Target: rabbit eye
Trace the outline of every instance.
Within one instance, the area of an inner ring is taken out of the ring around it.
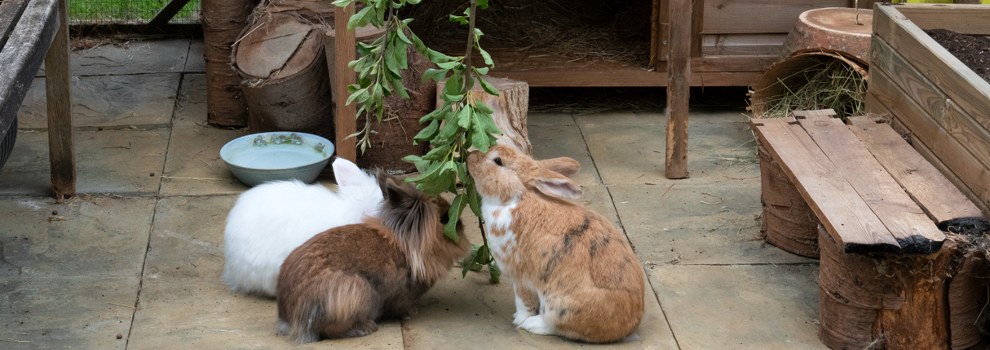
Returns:
[[[500,157],[497,157],[493,159],[493,161],[494,163],[499,166],[503,166],[503,163]]]
[[[440,223],[446,225],[449,220],[449,215],[448,213],[444,213],[440,218]]]

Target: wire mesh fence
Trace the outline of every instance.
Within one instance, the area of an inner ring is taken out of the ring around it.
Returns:
[[[70,24],[146,24],[172,0],[68,0],[68,9]],[[177,13],[169,23],[180,24],[199,23],[200,0],[189,0],[187,4]]]

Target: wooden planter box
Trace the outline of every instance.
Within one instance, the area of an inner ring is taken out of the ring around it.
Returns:
[[[924,30],[942,28],[965,34],[990,35],[990,6],[970,5],[876,5],[874,12],[874,26],[866,106],[869,111],[892,116],[894,127],[907,135],[915,148],[934,164],[988,214],[990,205],[990,83],[982,79],[924,32]]]

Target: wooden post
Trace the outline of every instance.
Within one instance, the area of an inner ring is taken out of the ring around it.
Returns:
[[[335,92],[331,94],[335,97],[334,117],[336,138],[335,142],[337,156],[356,163],[356,138],[347,137],[356,132],[356,105],[345,105],[348,96],[346,87],[356,81],[356,74],[346,65],[356,57],[356,51],[355,34],[347,29],[347,24],[354,10],[353,3],[344,8],[338,8],[338,12],[334,15],[335,43],[334,79],[331,89]]]
[[[688,178],[687,159],[688,133],[688,111],[690,91],[690,64],[692,23],[692,0],[671,0],[669,6],[670,36],[668,40],[669,49],[667,62],[668,72],[667,103],[666,115],[668,120],[666,142],[665,177],[672,179]]]
[[[58,28],[45,58],[46,76],[46,93],[52,189],[54,197],[60,199],[75,194],[76,176],[72,135],[71,105],[69,61],[67,11],[66,0],[58,0],[57,10],[58,14]]]

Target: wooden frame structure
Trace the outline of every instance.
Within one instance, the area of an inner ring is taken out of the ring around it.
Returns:
[[[66,0],[7,0],[0,3],[0,101],[0,130],[7,130],[17,116],[17,111],[43,61],[46,69],[46,92],[52,191],[55,197],[60,199],[75,194],[76,176],[72,132],[67,13]]]

